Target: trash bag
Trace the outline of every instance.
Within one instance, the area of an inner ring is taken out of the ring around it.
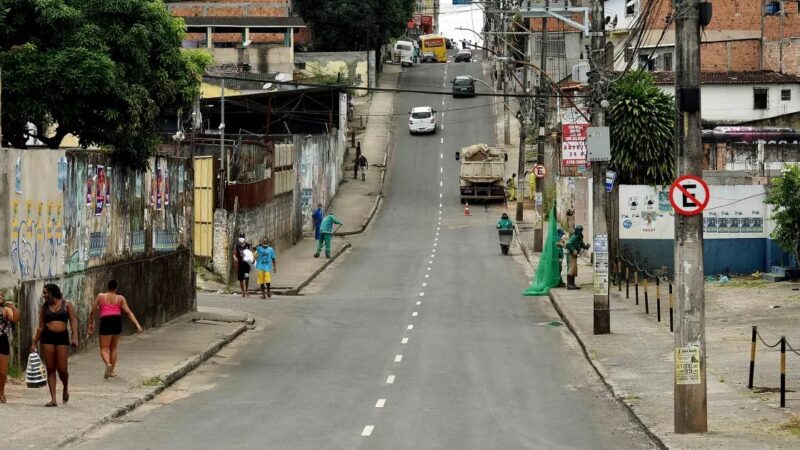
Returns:
[[[28,388],[39,388],[45,386],[47,383],[47,375],[45,366],[44,366],[40,357],[37,352],[31,352],[28,357],[28,361],[26,371],[26,383]]]
[[[550,289],[558,285],[561,278],[559,263],[559,254],[557,245],[559,238],[558,238],[555,208],[554,206],[549,213],[549,220],[547,239],[544,246],[534,278],[529,288],[523,292],[523,296],[543,296],[548,295]]]

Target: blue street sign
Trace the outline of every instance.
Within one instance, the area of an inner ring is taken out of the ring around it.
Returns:
[[[468,5],[472,3],[472,0],[453,0],[452,4],[455,5]]]

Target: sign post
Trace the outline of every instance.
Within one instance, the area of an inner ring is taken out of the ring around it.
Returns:
[[[679,178],[670,186],[669,193],[669,200],[676,213],[685,216],[693,216],[702,213],[707,206],[710,200],[710,193],[708,185],[700,178],[696,176],[687,175]]]

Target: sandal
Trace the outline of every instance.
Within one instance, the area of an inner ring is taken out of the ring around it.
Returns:
[[[68,403],[70,396],[68,391],[64,391],[62,395],[62,401],[64,404]]]
[[[0,395],[0,403],[5,404],[7,400],[6,401],[6,397],[3,393],[3,395]]]
[[[106,366],[104,374],[104,379],[108,379],[111,375],[111,366],[109,365],[107,366]]]
[[[55,401],[51,401],[44,405],[46,407],[56,407],[58,406],[56,402]]]

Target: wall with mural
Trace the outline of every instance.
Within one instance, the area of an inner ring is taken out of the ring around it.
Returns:
[[[775,226],[769,218],[770,207],[763,202],[767,194],[763,185],[710,185],[711,198],[708,206],[703,214],[705,274],[730,273],[748,273],[756,271],[768,271],[771,265],[781,265],[781,258],[785,257],[769,237]],[[635,186],[624,185],[619,187],[620,203],[619,226],[620,245],[624,253],[635,258],[652,269],[664,268],[671,273],[673,268],[675,214],[668,198],[667,187]]]
[[[1,149],[0,154],[0,230],[3,244],[0,248],[0,257],[15,280],[25,324],[19,331],[23,345],[36,323],[42,287],[47,281],[59,284],[68,299],[75,304],[83,331],[91,302],[95,294],[103,291],[108,280],[114,278],[120,282],[121,290],[144,326],[155,326],[195,308],[195,288],[191,249],[191,225],[193,198],[191,168],[184,159],[163,156],[151,158],[146,171],[122,170],[114,165],[109,153],[96,151],[35,149],[27,150]]]
[[[325,209],[330,203],[336,193],[342,178],[343,145],[336,145],[340,142],[335,136],[318,135],[305,137],[298,136],[294,144],[298,150],[299,168],[298,172],[300,195],[300,210],[303,232],[308,235],[313,235],[313,223],[311,219],[311,215],[317,204],[321,203]]]

